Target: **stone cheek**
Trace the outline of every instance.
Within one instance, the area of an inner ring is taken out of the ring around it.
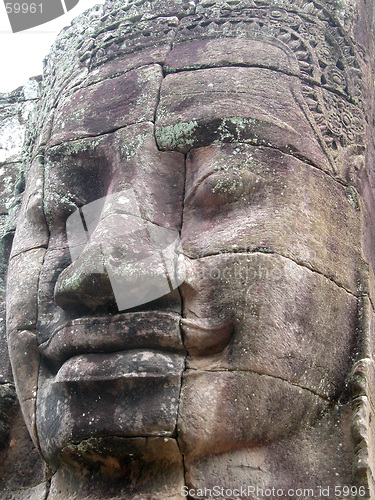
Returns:
[[[187,368],[184,372],[178,423],[178,439],[185,461],[187,484],[193,488],[220,485],[232,488],[236,485],[248,484],[263,487],[289,487],[298,480],[289,476],[291,461],[297,460],[296,473],[306,486],[315,487],[322,475],[328,484],[333,484],[334,476],[319,469],[326,453],[333,454],[342,474],[350,474],[353,452],[347,432],[351,417],[343,415],[350,410],[338,403],[344,395],[356,349],[357,298],[319,274],[278,255],[233,253],[203,257],[190,261],[188,278],[181,288],[184,308],[182,327],[185,345],[194,345],[195,351],[188,349]],[[221,352],[210,354],[197,352],[195,332],[202,330],[207,336],[208,326],[213,336],[228,321],[233,325],[231,336]],[[303,475],[310,466],[314,472],[308,481]],[[286,453],[288,457],[284,463],[281,458]],[[336,430],[332,434],[332,422]]]
[[[187,368],[206,371],[248,371],[284,380],[287,384],[293,384],[334,402],[344,389],[355,347],[355,334],[357,298],[319,274],[277,255],[249,254],[239,253],[206,257],[191,261],[187,278],[181,289],[184,306],[184,315],[196,329],[218,326],[232,321],[233,329],[231,336],[222,352],[203,356],[191,352],[187,362]],[[191,335],[189,329],[185,330],[183,322],[184,337]]]
[[[35,330],[37,319],[37,305],[38,285],[39,275],[46,251],[44,248],[36,248],[13,257],[10,261],[8,274],[7,293],[8,298],[7,305],[7,328],[9,332],[25,330]]]
[[[279,379],[246,371],[212,371],[186,370],[182,389],[180,417],[178,425],[179,439],[188,467],[196,461],[211,455],[215,464],[218,455],[225,453],[229,454],[239,449],[265,446],[272,442],[297,434],[315,422],[321,412],[330,406],[316,395]],[[242,473],[242,480],[246,479],[246,474]]]

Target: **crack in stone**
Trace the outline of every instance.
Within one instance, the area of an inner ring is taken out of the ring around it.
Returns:
[[[294,158],[311,167],[316,169],[327,176],[332,180],[344,187],[349,187],[349,184],[345,183],[343,180],[338,177],[336,177],[329,172],[318,165],[311,160],[304,156],[297,153],[295,154],[291,151],[286,150],[288,149],[283,150],[280,148],[268,144],[266,145],[260,145],[259,148],[266,148],[274,150],[279,151],[285,155]]]
[[[47,464],[47,461],[44,456],[41,449],[36,415],[37,411],[37,401],[39,386],[39,376],[40,360],[39,362],[38,375],[37,379],[37,383],[35,393],[35,420],[34,427],[38,450],[43,459]],[[42,271],[47,253],[48,252],[44,252],[42,264],[41,264],[38,276],[37,288],[36,305],[36,323],[35,328],[38,323],[39,317],[40,291],[40,286]],[[42,194],[42,199],[43,201],[41,210],[43,214],[43,218],[45,222],[48,233],[48,237],[47,248],[50,237],[50,232],[46,221],[44,200],[45,180],[45,169],[43,168],[42,173],[42,188],[41,186]],[[43,167],[44,167],[44,155],[43,157]]]
[[[24,250],[22,250],[16,253],[12,254],[12,255],[9,260],[9,262],[13,260],[16,257],[27,253],[30,251],[38,249],[46,249],[48,248],[48,244],[46,245],[37,245]]]
[[[367,297],[371,305],[373,311],[375,314],[375,305],[372,299],[372,298],[369,293],[365,293],[364,292],[363,297]]]
[[[324,169],[305,156],[298,153],[294,153],[289,147],[282,148],[274,146],[264,143],[260,143],[253,139],[249,139],[248,141],[234,141],[229,144],[240,144],[252,146],[258,148],[265,148],[277,151],[281,153],[294,159],[296,159],[309,166],[316,169],[320,172],[328,176],[332,180],[345,187],[350,186],[341,179],[333,174],[333,172],[330,172]],[[190,153],[192,150],[213,145],[217,145],[224,144],[224,142],[220,140],[215,140],[205,145],[194,147],[188,150],[186,154]],[[161,149],[158,143],[155,134],[155,139],[157,147],[159,151],[168,151],[165,149]],[[177,151],[177,149],[173,149],[172,151]],[[155,123],[156,126],[156,120]]]
[[[216,256],[223,255],[241,255],[241,254],[245,256],[250,255],[276,255],[294,263],[299,266],[307,269],[310,271],[320,275],[333,283],[339,288],[345,291],[352,296],[358,300],[358,295],[348,289],[343,285],[336,281],[332,278],[326,275],[322,272],[300,261],[298,261],[277,251],[267,249],[263,250],[260,248],[255,248],[254,250],[250,250],[242,249],[218,252],[214,252],[204,255],[200,257],[193,257],[184,252],[184,256],[192,260],[199,260]]]
[[[290,71],[268,66],[263,64],[230,63],[220,64],[203,64],[197,67],[183,68],[175,68],[167,69],[167,74],[173,74],[196,71],[199,70],[223,68],[251,68],[266,69],[273,72],[282,74],[296,79],[311,86],[326,90],[344,99],[351,104],[355,105],[348,95],[328,85],[322,85],[319,81],[307,76]],[[192,39],[185,42],[177,44],[176,47],[185,43],[196,40]],[[201,92],[195,92],[191,94],[198,94]],[[218,93],[224,93],[219,91],[215,91]],[[247,93],[245,92],[237,92],[240,93]]]
[[[134,70],[138,70],[142,68],[146,68],[150,66],[159,65],[163,65],[159,62],[152,62],[144,64],[140,63],[139,64],[129,68],[122,71],[121,70],[115,73],[91,82],[89,82],[85,85],[79,86],[80,84],[85,82],[84,79],[71,89],[75,89],[69,97],[73,96],[77,91],[86,89],[98,84],[123,76],[128,73]],[[91,75],[89,72],[87,76]],[[57,107],[55,105],[55,110]],[[107,61],[110,62],[112,61]]]
[[[184,479],[184,486],[188,485],[187,484],[186,477],[187,472],[185,462],[185,457],[182,451],[178,438],[178,421],[180,414],[180,409],[182,394],[182,390],[183,376],[187,369],[187,354],[184,361],[184,367],[181,374],[181,382],[179,395],[177,407],[176,424],[176,442],[182,458],[182,462]],[[185,201],[186,181],[187,159],[187,155],[185,155],[184,162],[185,171],[182,201],[181,228],[183,224],[183,218]],[[180,287],[178,287],[178,292],[180,296],[181,304],[181,318],[183,317],[184,309],[184,303],[183,296],[181,292]],[[179,326],[182,344],[184,345],[186,352],[188,352],[184,343],[184,339],[181,326],[181,320]],[[180,232],[180,238],[181,236],[181,230]]]
[[[98,134],[88,135],[61,142],[46,149],[49,150],[62,145],[84,139],[103,137],[130,126],[136,125],[138,123],[153,123],[154,137],[156,146],[159,151],[165,151],[160,148],[156,135],[156,123],[157,111],[160,104],[162,82],[165,77],[165,64],[153,63],[148,65],[142,65],[138,67],[145,67],[153,65],[157,65],[161,67],[163,76],[161,83],[158,90],[157,100],[154,112],[154,118],[151,122],[147,120],[128,124],[124,126],[117,127],[105,132]],[[343,186],[348,187],[347,183],[322,168],[309,159],[297,153],[295,154],[287,148],[281,148],[266,144],[261,144],[250,141],[236,141],[235,144],[247,144],[252,145],[255,147],[262,147],[272,149],[297,159],[306,164],[322,172],[338,183]],[[112,79],[127,73],[137,68],[133,68],[116,76],[112,76],[81,88],[86,88],[90,86],[107,80]],[[293,76],[298,79],[297,75],[289,75],[289,74],[279,70],[267,68],[273,71],[291,76]],[[234,65],[232,66],[222,66],[223,68],[230,67],[263,67],[261,66],[248,66]],[[216,91],[216,93],[229,94],[228,92],[221,91]],[[194,95],[199,94],[204,94],[201,92],[195,92]],[[237,92],[240,94],[247,94],[247,92]],[[181,70],[181,72],[192,71],[190,70]]]
[[[47,146],[45,151],[46,153],[58,147],[86,139],[91,139],[103,137],[114,133],[125,128],[140,124],[154,124],[154,121],[144,120],[140,121],[134,122],[108,130],[99,134],[84,135],[84,136],[73,138],[69,140],[62,141],[51,146]]]
[[[156,121],[157,111],[160,103],[162,83],[165,77],[164,72],[164,65],[159,65],[161,66],[162,78],[157,92],[156,103],[153,116],[153,135],[155,144],[158,151],[161,151],[158,144],[156,136]]]
[[[51,479],[49,479],[45,482],[46,486],[46,494],[43,500],[48,500],[48,499],[50,493],[51,485]]]
[[[284,382],[300,389],[305,390],[327,402],[331,403],[335,403],[337,399],[332,399],[312,389],[289,380],[276,375],[271,374],[254,370],[246,370],[234,368],[222,369],[209,369],[205,370],[192,367],[189,367],[188,370],[197,371],[195,372],[204,373],[249,373],[265,377],[269,377],[276,380],[280,380]]]

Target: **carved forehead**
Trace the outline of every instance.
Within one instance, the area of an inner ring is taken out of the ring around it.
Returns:
[[[108,121],[107,131],[98,130],[93,126],[92,135],[107,133],[111,125],[114,129],[127,125],[131,122],[154,122],[160,87],[168,87],[168,81],[178,86],[182,78],[179,74],[210,68],[240,67],[238,73],[244,68],[259,67],[297,77],[299,83],[291,91],[297,104],[313,131],[310,135],[318,142],[330,166],[326,168],[336,175],[337,164],[348,149],[353,148],[355,156],[363,151],[365,122],[362,109],[361,60],[349,35],[350,28],[345,20],[354,7],[350,2],[340,3],[340,8],[333,2],[285,2],[260,0],[230,5],[224,2],[201,2],[197,4],[174,2],[164,5],[163,1],[136,3],[110,2],[80,18],[58,40],[46,62],[45,81],[45,92],[36,117],[37,122],[29,134],[29,152],[43,147],[49,141],[53,122],[53,143],[74,138],[60,133],[62,127],[69,128],[60,114],[66,102],[70,105],[69,117],[89,116],[92,126],[95,121],[95,106],[101,105],[96,90],[101,86],[101,93],[111,94],[113,107],[107,110],[107,116],[97,112],[96,122]],[[118,119],[116,100],[129,101],[129,120]],[[173,97],[176,107],[187,104],[176,96],[177,91]],[[164,149],[174,149],[173,144],[161,144]],[[217,79],[213,78],[207,84],[216,84]],[[265,78],[266,85],[270,85],[270,78]],[[191,73],[196,81],[197,73]],[[282,101],[279,95],[274,100]],[[248,86],[251,94],[251,80]]]

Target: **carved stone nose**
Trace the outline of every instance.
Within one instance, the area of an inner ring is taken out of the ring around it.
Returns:
[[[179,247],[180,240],[178,231],[159,226],[136,215],[124,213],[111,213],[99,221],[86,244],[77,237],[72,239],[71,256],[76,259],[60,274],[55,287],[55,302],[64,309],[82,305],[93,311],[99,307],[117,307],[120,311],[133,308],[167,295],[181,284],[184,278],[183,262]]]
[[[57,280],[54,294],[55,302],[62,308],[66,310],[83,306],[93,311],[100,307],[114,307],[116,303],[111,283],[108,275],[105,271],[100,253],[92,246],[81,254],[79,258],[61,272]]]

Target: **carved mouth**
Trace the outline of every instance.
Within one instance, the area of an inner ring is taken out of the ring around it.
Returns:
[[[126,313],[114,316],[75,319],[55,330],[47,342],[42,343],[39,347],[42,356],[52,363],[57,373],[55,382],[69,382],[91,380],[105,380],[123,378],[169,376],[183,371],[182,364],[187,354],[194,356],[207,356],[221,352],[230,341],[233,333],[233,321],[216,325],[209,319],[190,320],[182,318],[175,313],[149,311]],[[184,337],[182,341],[181,331]]]

